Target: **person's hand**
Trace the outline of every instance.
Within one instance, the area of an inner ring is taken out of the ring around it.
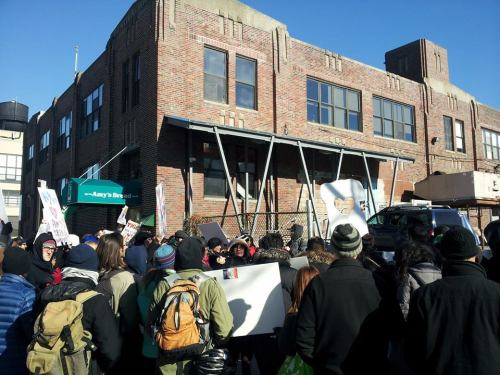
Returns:
[[[226,258],[222,256],[218,256],[220,257],[217,257],[216,261],[218,264],[222,264],[221,265],[226,263]]]

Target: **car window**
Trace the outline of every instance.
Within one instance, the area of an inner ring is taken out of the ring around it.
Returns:
[[[368,220],[367,224],[372,225],[380,225],[384,224],[384,219],[385,215],[380,213],[373,216]]]
[[[391,226],[395,226],[399,227],[407,225],[406,224],[406,215],[405,215],[401,213],[391,213],[387,215],[387,224]]]
[[[419,222],[427,226],[431,225],[431,217],[430,212],[426,211],[428,212],[420,212],[408,213],[408,220],[407,218],[408,225],[412,225],[415,222]]]
[[[462,226],[462,222],[457,212],[453,210],[447,210],[445,211],[434,211],[434,215],[436,224],[436,226],[443,225],[452,226],[459,225],[457,226]]]

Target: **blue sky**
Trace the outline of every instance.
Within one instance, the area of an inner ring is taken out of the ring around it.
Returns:
[[[384,70],[384,52],[420,38],[426,38],[448,49],[450,79],[452,83],[473,95],[482,103],[500,109],[500,0],[478,0],[474,2],[461,0],[364,0],[352,1],[314,0],[245,0],[246,4],[286,24],[292,37]],[[111,32],[134,0],[0,0],[0,102],[15,99],[30,106],[30,116],[40,110],[47,109],[55,96],[60,95],[73,82],[74,58],[74,46],[79,45],[79,70],[84,70],[102,53]]]

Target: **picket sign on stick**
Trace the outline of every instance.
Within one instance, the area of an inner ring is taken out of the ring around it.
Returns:
[[[167,232],[166,212],[165,201],[165,196],[163,183],[161,183],[156,186],[156,205],[158,221],[158,231],[159,235],[163,238],[166,236]]]
[[[43,207],[43,218],[47,223],[48,229],[51,233],[58,246],[65,244],[70,243],[69,234],[57,196],[54,190],[41,187],[37,187]]]
[[[128,220],[126,224],[121,233],[123,237],[123,242],[125,245],[129,245],[128,244],[132,238],[136,235],[139,230],[141,226],[142,225],[131,220]]]
[[[126,225],[127,222],[126,217],[128,210],[128,206],[126,205],[124,206],[123,206],[122,210],[117,220],[117,223],[122,225]]]

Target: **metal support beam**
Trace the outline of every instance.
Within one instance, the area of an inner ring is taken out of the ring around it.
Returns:
[[[340,173],[343,159],[344,149],[341,149],[337,171],[336,180],[338,180],[340,176]]]
[[[373,214],[377,213],[376,212],[376,209],[374,197],[373,190],[370,173],[369,170],[366,157],[364,151],[362,154],[365,167],[366,174],[368,181],[369,192],[370,194],[373,207]]]
[[[307,167],[302,148],[301,141],[297,141],[297,144],[301,158],[303,168],[305,173],[307,185],[308,190],[313,210],[314,218],[316,223],[317,231],[318,235],[321,235],[321,231],[318,218],[317,216],[317,212],[314,201],[314,196],[312,192],[311,184],[309,178]]]
[[[192,148],[192,131],[188,129],[188,186],[187,190],[188,196],[188,217],[191,217],[193,213],[192,186],[193,165]]]
[[[391,206],[393,205],[393,201],[395,190],[396,182],[398,171],[399,162],[399,158],[398,156],[395,162],[393,176],[392,185],[391,189],[389,206]]]
[[[259,191],[256,207],[253,219],[251,230],[251,236],[253,237],[255,232],[257,220],[257,213],[259,212],[263,194],[266,184],[267,175],[273,150],[275,137],[272,135],[270,142],[264,170]],[[270,189],[272,193],[272,175],[270,181]]]
[[[237,216],[237,221],[239,229],[241,233],[242,227],[240,217],[240,213],[237,204],[236,198],[232,184],[231,179],[228,168],[225,155],[220,137],[218,127],[214,126],[214,131],[216,138],[219,150],[220,155],[223,163],[225,175],[228,182],[231,198],[234,210]]]

